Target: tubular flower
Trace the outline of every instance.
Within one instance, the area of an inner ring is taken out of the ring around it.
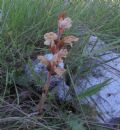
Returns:
[[[68,54],[68,53],[67,49],[61,49],[58,53],[59,57],[64,58],[66,58]]]
[[[65,57],[66,57],[67,53],[68,53],[66,49],[63,49],[54,55],[53,56],[50,60],[45,57],[46,56],[40,56],[42,55],[38,56],[38,58],[41,62],[42,64],[46,65],[49,72],[53,75],[58,74],[56,75],[62,76],[62,75],[66,70],[65,69],[60,67],[59,64],[60,63],[64,62],[63,61],[62,58]]]
[[[80,39],[72,35],[70,36],[64,37],[63,39],[64,43],[70,44],[71,48],[74,41],[75,42],[76,42]]]
[[[59,28],[68,29],[72,26],[72,22],[71,18],[67,17],[63,19],[60,19],[59,22]]]
[[[49,65],[49,60],[44,56],[40,55],[36,58],[41,61],[41,63],[47,66]]]
[[[72,25],[72,21],[71,18],[67,17],[65,19],[65,15],[66,15],[64,11],[63,13],[61,13],[58,17],[58,29],[59,33],[63,33],[65,29],[69,29]]]
[[[48,32],[50,33],[46,33],[44,36],[44,40],[45,39],[44,45],[53,45],[55,40],[57,40],[57,36],[58,37],[56,33],[52,32]]]
[[[63,60],[61,59],[66,57],[68,53],[67,49],[61,49],[60,51],[56,53],[53,57],[53,60],[51,60],[57,64],[58,64]]]

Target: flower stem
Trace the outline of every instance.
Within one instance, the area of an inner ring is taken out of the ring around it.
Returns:
[[[50,84],[51,73],[49,71],[48,74],[47,80],[44,86],[42,91],[42,95],[37,107],[38,112],[41,113],[43,112],[43,110],[46,99],[48,92]]]

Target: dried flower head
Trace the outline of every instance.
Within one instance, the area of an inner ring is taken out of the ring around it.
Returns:
[[[44,36],[44,40],[45,39],[44,45],[49,45],[54,44],[54,41],[57,40],[57,36],[58,37],[56,33],[52,32],[48,32],[50,33],[46,33]]]

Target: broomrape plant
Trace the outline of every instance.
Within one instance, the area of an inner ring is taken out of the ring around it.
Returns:
[[[66,58],[68,54],[68,50],[66,48],[67,45],[70,45],[72,48],[73,43],[78,41],[80,39],[72,35],[70,36],[62,37],[63,32],[64,34],[65,29],[69,29],[72,25],[72,21],[71,18],[65,16],[67,15],[63,12],[58,17],[58,26],[57,33],[51,32],[45,34],[44,36],[45,42],[44,40],[44,45],[48,46],[50,51],[52,54],[52,58],[49,59],[44,56],[40,55],[39,54],[38,58],[42,64],[43,64],[47,67],[48,73],[47,80],[43,88],[42,95],[41,99],[38,105],[38,111],[41,112],[42,112],[48,91],[50,84],[50,79],[52,75],[55,75],[62,76],[65,72],[66,71],[65,68],[60,66],[61,62],[62,64],[65,57]]]

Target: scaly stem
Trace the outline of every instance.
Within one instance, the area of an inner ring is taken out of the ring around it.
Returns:
[[[59,41],[61,37],[61,33],[59,27],[58,28],[58,32],[57,33],[58,37],[58,41]]]
[[[44,104],[45,103],[48,92],[50,84],[51,73],[49,71],[48,74],[47,80],[44,86],[42,91],[42,95],[37,107],[37,110],[40,112],[38,113],[42,113],[43,112]]]

